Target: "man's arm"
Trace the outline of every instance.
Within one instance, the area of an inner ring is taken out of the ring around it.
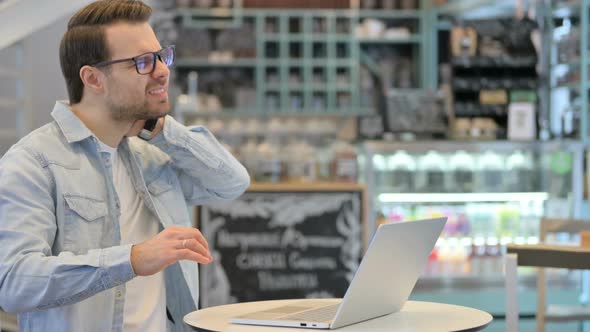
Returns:
[[[173,165],[177,171],[184,195],[187,201],[192,204],[200,204],[211,199],[218,199],[229,200],[237,198],[247,189],[250,183],[250,178],[246,170],[216,139],[206,128],[201,126],[186,127],[169,116],[161,119],[164,123],[163,130],[158,133],[160,126],[156,127],[155,137],[149,141],[170,157]]]
[[[168,227],[157,235],[139,244],[118,246],[91,250],[82,255],[75,255],[70,252],[62,252],[57,256],[52,255],[53,242],[58,231],[52,181],[42,157],[21,149],[8,152],[0,161],[0,307],[7,312],[16,313],[44,309],[76,303],[107,289],[123,284],[137,275],[145,276],[156,273],[180,260],[189,260],[203,264],[211,263],[212,259],[208,249],[208,243],[197,229],[190,227]]]
[[[12,149],[0,161],[0,305],[5,311],[15,313],[47,308],[70,304],[83,300],[99,292],[119,285],[133,278],[134,274],[130,261],[131,245],[92,250],[84,255],[75,255],[69,252],[63,252],[54,257],[51,250],[57,229],[54,198],[51,193],[54,189],[45,164],[31,152],[21,149]]]

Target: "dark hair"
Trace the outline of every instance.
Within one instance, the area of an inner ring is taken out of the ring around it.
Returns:
[[[80,77],[79,71],[85,65],[91,65],[109,59],[110,53],[105,38],[105,26],[119,22],[142,23],[148,21],[153,10],[141,1],[133,0],[101,0],[90,4],[80,10],[70,19],[67,29],[60,43],[60,61],[62,72],[64,76],[71,104],[77,104],[82,100],[84,85]]]

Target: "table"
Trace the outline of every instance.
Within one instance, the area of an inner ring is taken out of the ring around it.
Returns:
[[[336,331],[349,332],[360,332],[373,331],[377,332],[406,331],[420,332],[463,331],[477,331],[483,329],[492,321],[492,317],[489,313],[468,307],[438,303],[429,302],[407,301],[401,311],[337,329]],[[199,310],[188,314],[184,318],[184,322],[199,331],[254,332],[258,331],[265,332],[284,332],[321,331],[321,330],[278,327],[268,327],[233,324],[229,323],[229,318],[234,316],[256,311],[289,304],[303,300],[283,300],[250,302],[218,306]],[[329,299],[336,302],[340,299]]]

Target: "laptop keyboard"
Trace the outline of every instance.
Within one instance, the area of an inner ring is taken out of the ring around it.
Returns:
[[[337,311],[340,304],[326,306],[286,316],[279,318],[282,320],[307,321],[311,321],[322,322],[332,320],[335,316]]]

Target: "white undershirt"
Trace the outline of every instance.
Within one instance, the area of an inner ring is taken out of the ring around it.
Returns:
[[[128,332],[143,331],[148,332],[152,331],[157,332],[166,331],[167,327],[165,281],[163,271],[150,276],[138,276],[126,283],[126,293],[124,311],[124,326],[123,331]],[[136,192],[129,174],[116,149],[100,142],[101,150],[109,153],[111,157],[114,185],[120,201],[121,214],[120,218],[121,244],[138,244],[158,234],[159,228],[157,220],[146,208],[143,201]]]

